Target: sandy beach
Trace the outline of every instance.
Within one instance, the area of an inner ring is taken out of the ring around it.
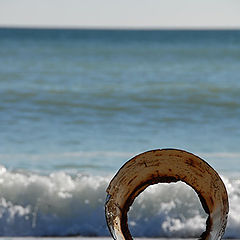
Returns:
[[[112,240],[112,238],[108,237],[0,237],[0,240]],[[135,238],[133,239],[140,240],[170,240],[168,239],[175,240],[194,240],[198,238]],[[237,240],[239,239],[234,239]]]
[[[108,237],[61,237],[63,238],[59,237],[0,237],[0,240],[34,240],[53,240],[112,240],[112,238]],[[166,240],[170,238],[168,238],[136,238],[136,240],[152,240],[150,239],[159,240],[157,239]],[[171,238],[171,240],[179,240],[183,238],[181,238]],[[188,240],[192,240],[195,238],[188,238]],[[185,240],[187,239],[185,238],[184,238]]]
[[[108,237],[84,237],[78,236],[80,237],[0,237],[0,240],[37,240],[35,239],[40,240],[112,240],[112,238]],[[133,239],[140,240],[170,240],[168,239],[175,240],[194,240],[199,238],[135,238]],[[237,240],[239,239],[234,239]]]

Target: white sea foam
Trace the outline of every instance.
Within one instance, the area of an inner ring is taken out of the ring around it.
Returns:
[[[15,172],[7,170],[4,166],[0,166],[0,235],[11,236],[65,236],[72,235],[95,236],[106,236],[109,234],[106,226],[104,214],[105,190],[112,176],[108,177],[78,174],[80,175],[71,176],[66,173],[62,172],[53,173],[48,175],[39,175],[28,172]],[[161,184],[149,187],[137,198],[132,207],[129,214],[129,224],[131,231],[135,236],[160,237],[197,237],[204,231],[205,227],[206,216],[194,191],[189,187],[182,183],[175,184]],[[225,237],[240,238],[240,208],[239,204],[240,200],[240,180],[223,177],[225,183],[229,194],[230,208],[229,219]]]

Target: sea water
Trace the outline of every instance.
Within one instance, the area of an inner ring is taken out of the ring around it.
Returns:
[[[125,162],[137,154],[151,149],[168,148],[184,149],[197,155],[205,160],[219,172],[228,190],[230,205],[229,219],[225,237],[240,237],[240,105],[240,31],[163,31],[85,30],[0,29],[0,223],[0,235],[9,236],[109,236],[104,216],[105,189],[116,172]],[[161,184],[149,188],[137,198],[129,214],[129,225],[133,235],[141,237],[198,237],[205,228],[206,216],[195,193],[183,183],[169,185]]]

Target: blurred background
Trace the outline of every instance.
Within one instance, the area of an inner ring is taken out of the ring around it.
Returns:
[[[226,237],[240,237],[239,207],[240,137],[239,123],[240,119],[240,5],[238,1],[165,1],[125,1],[118,2],[107,0],[76,1],[72,0],[30,1],[0,0],[0,223],[0,234],[6,236],[68,236],[72,235],[95,236],[108,236],[104,216],[105,189],[110,180],[123,163],[137,154],[151,149],[168,148],[184,149],[200,156],[213,166],[222,176],[229,192],[231,213]],[[197,198],[190,189],[180,184],[149,189],[138,199],[130,223],[132,231],[137,237],[196,237],[204,230],[206,217]]]

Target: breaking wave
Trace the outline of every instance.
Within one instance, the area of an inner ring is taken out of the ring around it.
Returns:
[[[30,172],[18,171],[10,171],[1,165],[0,170],[0,235],[5,236],[68,236],[72,235],[91,236],[108,236],[109,234],[104,216],[105,190],[112,176],[98,176],[82,174],[70,175],[64,172],[55,172],[48,175],[41,175]],[[194,191],[184,183],[176,183],[174,184],[160,184],[147,188],[135,201],[129,213],[129,223],[131,231],[134,236],[143,237],[198,237],[205,229],[205,223],[207,215],[203,211],[199,201]],[[222,177],[227,189],[229,195],[230,209],[228,224],[225,235],[228,238],[240,238],[240,180],[236,178],[232,179],[227,177]]]

